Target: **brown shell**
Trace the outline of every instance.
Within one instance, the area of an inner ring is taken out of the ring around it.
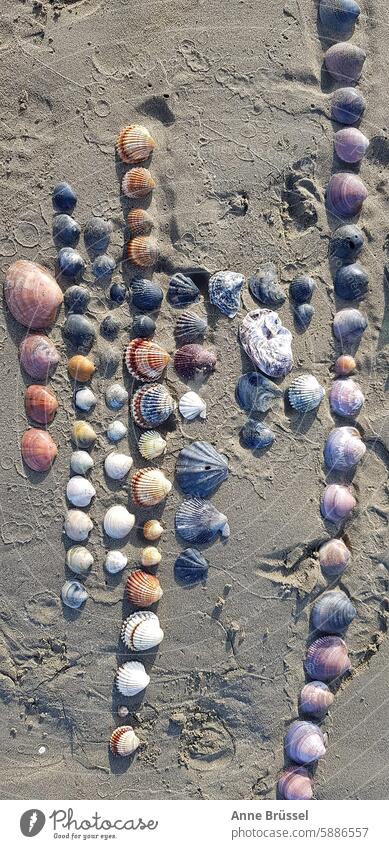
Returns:
[[[196,344],[188,344],[181,347],[176,351],[174,359],[174,365],[179,376],[185,380],[192,380],[201,375],[205,375],[209,374],[215,370],[216,362],[216,355],[211,351],[206,349],[200,345]]]
[[[137,124],[131,124],[121,130],[116,143],[116,148],[119,156],[124,163],[134,164],[145,161],[152,155],[156,143],[145,126]]]
[[[79,382],[83,383],[89,381],[96,369],[95,365],[88,357],[81,355],[75,355],[68,360],[68,370],[71,377]]]
[[[58,308],[63,300],[63,293],[55,280],[47,270],[36,263],[25,260],[17,260],[8,269],[4,284],[4,292],[7,305],[14,318],[23,325],[32,329],[45,328],[54,322]]]
[[[128,212],[128,226],[130,230],[131,236],[133,238],[137,236],[146,236],[150,234],[154,226],[154,222],[152,216],[145,210],[141,208],[134,208]]]
[[[39,472],[43,472],[48,470],[53,462],[57,454],[57,447],[50,435],[47,431],[39,429],[31,428],[24,432],[21,442],[21,451],[23,459],[27,466],[34,471]]]
[[[19,349],[20,364],[29,376],[35,379],[41,380],[45,380],[53,374],[60,360],[60,355],[52,341],[46,336],[37,333],[27,335],[20,344]]]
[[[137,570],[130,573],[127,579],[126,588],[127,595],[129,602],[138,607],[148,607],[159,601],[163,594],[158,578],[141,570]]]
[[[122,190],[124,195],[131,199],[144,198],[155,188],[155,182],[153,179],[149,170],[142,167],[136,167],[126,172],[122,180]]]
[[[128,246],[128,259],[134,264],[142,268],[150,267],[156,264],[159,255],[158,246],[156,240],[149,236],[137,236],[129,241]]]
[[[52,422],[58,409],[58,401],[53,391],[47,387],[37,384],[33,384],[27,387],[25,395],[25,407],[27,415],[32,419],[40,424],[46,425]]]
[[[155,342],[141,338],[134,338],[128,345],[125,354],[125,361],[128,371],[139,380],[146,381],[153,381],[159,379],[170,361],[170,355],[161,347]]]
[[[335,364],[335,370],[336,374],[343,377],[348,375],[352,373],[356,368],[356,363],[354,358],[350,355],[343,354],[339,356]]]

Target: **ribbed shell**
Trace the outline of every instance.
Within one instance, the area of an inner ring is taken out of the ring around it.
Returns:
[[[79,581],[72,579],[73,580],[66,581],[61,590],[61,597],[63,604],[72,609],[79,609],[89,596],[83,585]]]
[[[136,236],[129,241],[128,246],[128,259],[134,264],[141,268],[149,268],[157,263],[159,252],[157,243],[155,239],[149,236]]]
[[[106,475],[113,480],[121,480],[125,478],[133,464],[133,460],[131,456],[120,452],[112,452],[105,458],[104,467]]]
[[[170,360],[170,355],[161,347],[157,343],[141,338],[136,338],[131,341],[126,348],[125,357],[125,362],[129,373],[139,380],[146,381],[154,381],[159,379],[162,375]]]
[[[228,476],[228,463],[226,458],[220,454],[208,442],[196,441],[180,450],[176,464],[176,476],[179,486],[186,495],[196,496],[201,498],[205,498],[212,494],[215,490]]]
[[[119,156],[122,161],[131,165],[146,161],[151,155],[155,147],[155,142],[147,128],[142,125],[136,124],[131,124],[121,130],[116,143],[116,148]]]
[[[334,696],[329,688],[324,682],[318,681],[311,681],[304,686],[300,694],[300,711],[305,714],[317,719],[322,719],[327,712],[329,707],[334,701]]]
[[[123,695],[127,697],[132,697],[143,691],[148,686],[150,679],[142,663],[135,661],[129,661],[120,666],[117,671],[115,681],[118,691]]]
[[[110,749],[113,754],[123,757],[128,757],[132,755],[140,745],[140,741],[131,726],[120,726],[113,731],[110,738]]]
[[[311,619],[313,628],[324,633],[343,633],[356,616],[356,612],[355,608],[346,594],[339,590],[330,590],[319,597],[315,602],[312,609]]]
[[[170,304],[176,307],[182,307],[195,301],[197,301],[200,296],[200,292],[198,288],[191,278],[187,277],[183,273],[178,272],[170,279],[167,297]]]
[[[214,352],[206,349],[200,345],[191,343],[180,347],[176,352],[174,358],[174,367],[179,376],[185,381],[192,381],[199,377],[204,377],[212,373],[215,369],[217,359]]]
[[[358,384],[351,378],[344,380],[336,380],[333,384],[330,391],[329,396],[330,405],[333,412],[340,416],[347,416],[345,417],[356,416],[360,411],[364,403],[364,396]]]
[[[352,427],[344,426],[332,430],[327,439],[324,450],[324,457],[327,468],[331,470],[345,471],[354,467],[361,461],[366,451],[366,447],[357,429]]]
[[[175,402],[166,388],[160,384],[153,384],[149,386],[144,386],[137,390],[132,397],[131,406],[132,417],[138,426],[146,429],[156,427],[165,422],[175,410]]]
[[[163,594],[160,583],[157,577],[141,570],[137,570],[130,573],[127,579],[126,588],[127,595],[129,602],[138,607],[149,607],[160,600]]]
[[[291,346],[292,338],[290,331],[283,326],[276,312],[266,309],[258,309],[248,313],[243,320],[239,329],[240,340],[243,348],[254,364],[269,377],[277,378],[285,376],[292,369],[293,361]]]
[[[91,553],[83,546],[73,546],[66,552],[66,564],[71,571],[81,576],[86,576],[94,562],[94,559]]]
[[[208,327],[207,319],[199,316],[189,311],[185,311],[177,317],[175,329],[175,335],[179,345],[183,342],[192,342],[205,334]]]
[[[300,764],[307,764],[312,763],[323,757],[326,751],[323,735],[319,727],[315,724],[310,722],[297,720],[290,725],[285,736],[285,752],[288,758],[293,761]]]
[[[163,299],[163,291],[159,285],[150,280],[144,279],[135,279],[131,286],[131,297],[132,305],[143,311],[153,311],[159,308]]]
[[[67,484],[66,491],[66,495],[69,502],[76,507],[85,507],[89,505],[92,499],[96,494],[96,490],[88,479],[83,476],[76,475],[71,477]]]
[[[185,585],[193,585],[199,582],[206,580],[208,572],[208,561],[204,558],[200,552],[192,548],[188,548],[179,554],[175,561],[174,572],[176,580]]]
[[[135,208],[129,211],[127,220],[129,229],[131,233],[131,237],[149,235],[154,227],[154,222],[152,216],[145,210],[141,208]]]
[[[283,391],[272,381],[255,371],[243,374],[238,380],[235,391],[235,397],[240,407],[249,414],[264,413],[271,409],[273,405],[277,400],[281,400],[283,396]]]
[[[27,415],[36,422],[43,425],[46,425],[52,422],[58,409],[58,401],[54,392],[47,387],[37,384],[33,384],[27,387],[25,394],[25,407]]]
[[[19,348],[20,364],[30,377],[36,380],[45,380],[53,374],[60,360],[60,356],[52,341],[47,337],[40,334],[29,334],[22,341]]]
[[[351,552],[342,539],[332,539],[322,545],[319,550],[319,560],[321,569],[326,578],[337,578],[346,570],[351,558]]]
[[[150,611],[140,611],[133,614],[123,622],[121,633],[121,639],[130,650],[138,652],[147,651],[159,645],[163,641],[164,633],[160,626],[159,620],[157,615]]]
[[[162,525],[157,519],[152,519],[145,522],[143,528],[143,533],[146,539],[150,541],[155,541],[159,540],[163,533],[164,529]]]
[[[185,540],[191,542],[204,543],[211,542],[220,531],[222,538],[229,538],[230,532],[227,517],[218,510],[211,502],[196,498],[192,498],[182,503],[177,510],[175,518],[175,525],[177,533]]]
[[[187,391],[179,400],[179,411],[184,418],[189,421],[196,419],[198,416],[202,419],[206,419],[206,403],[198,394],[193,391]]]
[[[325,391],[314,376],[309,374],[302,374],[293,381],[288,390],[288,396],[290,404],[295,410],[301,413],[305,413],[314,410],[319,406],[325,395]]]
[[[155,182],[148,169],[141,167],[135,167],[126,172],[122,180],[122,191],[124,195],[133,200],[146,197],[155,187]]]
[[[123,505],[114,505],[106,511],[103,522],[104,532],[110,537],[114,539],[123,539],[132,529],[135,523],[135,516],[128,511]]]
[[[320,681],[327,682],[332,682],[350,670],[351,664],[345,642],[339,636],[324,636],[314,641],[310,646],[307,652],[305,663],[305,669],[310,678]]]
[[[165,439],[156,431],[147,431],[141,435],[138,442],[138,448],[141,455],[146,459],[150,460],[162,455],[165,452],[167,443]]]
[[[310,800],[313,796],[313,784],[308,772],[304,767],[293,767],[285,770],[281,775],[278,781],[278,791],[281,797],[286,800]]]
[[[172,487],[171,483],[165,476],[161,470],[157,468],[144,468],[137,471],[134,475],[131,481],[131,493],[133,501],[137,504],[146,507],[154,506],[160,503],[169,493]]]
[[[46,269],[35,263],[25,260],[17,260],[8,269],[4,283],[4,295],[9,310],[17,321],[30,329],[38,329],[47,327],[54,322],[58,308],[63,300],[63,293],[55,280]]]

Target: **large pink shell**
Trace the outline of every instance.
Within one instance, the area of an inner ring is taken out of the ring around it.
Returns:
[[[310,800],[313,796],[313,784],[308,772],[304,767],[292,767],[285,770],[281,775],[278,781],[278,790],[283,799],[288,800]]]
[[[22,341],[19,348],[20,363],[29,376],[37,380],[45,380],[53,374],[60,360],[60,356],[52,341],[46,336],[39,334],[29,334]]]
[[[14,318],[26,327],[34,329],[45,328],[54,322],[58,308],[63,300],[63,294],[56,281],[46,269],[32,262],[25,260],[18,260],[8,268],[4,284],[4,292],[7,305]]]
[[[368,194],[366,187],[359,176],[351,172],[342,172],[333,174],[328,185],[326,196],[327,207],[332,214],[345,218],[355,216],[360,210]]]
[[[24,432],[21,442],[21,451],[23,459],[27,466],[34,471],[39,472],[43,472],[48,470],[56,457],[57,451],[57,447],[50,435],[47,431],[36,428],[31,428]]]

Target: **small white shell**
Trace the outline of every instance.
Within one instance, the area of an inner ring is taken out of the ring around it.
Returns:
[[[82,541],[87,539],[89,534],[93,527],[93,523],[88,515],[80,510],[76,509],[70,509],[65,516],[64,525],[64,531],[69,538],[75,541]]]
[[[116,676],[116,684],[117,688],[122,695],[129,697],[134,696],[143,691],[148,685],[151,680],[142,663],[135,661],[131,661],[118,668]]]
[[[73,580],[66,581],[61,590],[61,597],[64,605],[72,609],[78,609],[85,602],[88,597],[88,594],[83,585],[79,581],[72,579]]]
[[[71,470],[77,474],[84,475],[94,466],[94,462],[91,456],[88,452],[81,450],[76,450],[71,454],[70,464]]]
[[[318,407],[325,395],[325,391],[314,376],[309,374],[304,374],[299,376],[293,381],[288,390],[288,396],[290,404],[295,410],[301,413],[305,413],[313,410]]]
[[[127,403],[128,399],[128,392],[122,384],[118,383],[114,383],[106,389],[105,398],[106,404],[110,409],[115,410],[119,410]]]
[[[154,459],[164,453],[166,448],[166,442],[160,434],[156,431],[147,431],[141,435],[138,442],[138,449],[142,456],[147,459]]]
[[[92,499],[96,494],[96,490],[86,477],[76,475],[69,480],[67,485],[66,492],[67,497],[70,503],[77,507],[84,507],[89,505]]]
[[[160,626],[158,616],[152,612],[148,611],[138,611],[133,614],[124,621],[121,630],[121,639],[130,650],[135,651],[146,651],[151,649],[160,644],[164,638],[164,633]]]
[[[140,561],[143,567],[150,568],[156,566],[160,563],[162,555],[160,551],[156,547],[152,546],[148,546],[141,550],[141,554]]]
[[[116,421],[111,422],[106,431],[109,441],[116,443],[122,440],[127,434],[128,430],[125,424],[118,420],[114,420]]]
[[[88,412],[94,408],[97,401],[96,397],[92,391],[89,387],[85,387],[78,390],[75,395],[75,406],[79,409],[83,411]]]
[[[114,505],[106,511],[103,524],[106,534],[113,539],[121,539],[128,535],[135,523],[135,516],[128,511],[123,505]]]
[[[105,471],[108,477],[114,480],[121,480],[125,478],[132,466],[133,463],[132,456],[117,452],[112,452],[105,458],[104,465]]]
[[[188,421],[194,420],[198,416],[202,419],[206,419],[206,403],[198,394],[193,391],[187,391],[180,399],[178,404],[181,415]]]
[[[111,574],[116,574],[122,571],[126,566],[128,562],[128,558],[120,551],[116,550],[112,550],[107,552],[104,565],[107,572]]]
[[[94,561],[92,554],[88,550],[88,549],[82,546],[73,546],[66,552],[66,563],[69,569],[76,574],[84,576],[88,573]]]

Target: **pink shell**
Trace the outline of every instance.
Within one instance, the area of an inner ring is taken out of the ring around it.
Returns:
[[[322,545],[319,551],[319,560],[322,573],[329,579],[338,577],[344,572],[348,565],[352,554],[342,539],[332,539]]]
[[[311,681],[304,686],[300,694],[300,710],[301,712],[319,720],[323,718],[334,699],[334,695],[326,684],[320,681]]]
[[[339,636],[323,636],[313,642],[308,649],[305,662],[305,669],[310,678],[324,682],[330,682],[335,680],[350,670],[351,665],[346,644]]]
[[[327,207],[332,214],[342,218],[355,216],[360,210],[368,194],[366,187],[358,175],[351,172],[342,172],[334,174],[331,178],[327,188],[326,199]]]
[[[324,519],[334,523],[338,523],[346,519],[354,509],[357,503],[349,487],[336,484],[329,484],[324,491],[321,500],[321,513]]]
[[[20,363],[29,376],[37,380],[45,380],[53,374],[60,360],[60,356],[52,341],[46,336],[39,334],[29,334],[22,341],[19,348]]]
[[[339,130],[334,137],[334,146],[338,157],[345,162],[350,163],[357,163],[364,157],[369,145],[369,140],[361,131],[354,127],[349,127]]]
[[[313,796],[313,788],[312,781],[307,770],[303,767],[291,767],[283,772],[278,781],[278,790],[283,799],[288,800],[310,800]]]
[[[14,318],[26,327],[34,329],[47,327],[54,322],[58,308],[63,300],[63,294],[56,281],[46,269],[32,262],[25,260],[18,260],[8,268],[4,284],[4,292],[7,305]]]
[[[316,761],[325,755],[325,744],[323,735],[319,727],[314,723],[302,720],[296,720],[288,727],[285,737],[285,753],[289,759],[299,764],[309,764]]]
[[[34,471],[39,472],[43,472],[49,469],[57,454],[57,447],[50,435],[47,431],[36,428],[31,428],[24,432],[21,442],[21,451],[23,459],[27,466]]]

